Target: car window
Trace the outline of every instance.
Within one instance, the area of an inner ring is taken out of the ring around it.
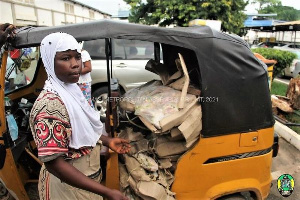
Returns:
[[[126,40],[117,39],[116,40],[112,40],[114,41],[113,44],[112,49],[113,47],[113,58],[117,60],[121,60],[126,59],[126,56],[124,46],[124,41]]]
[[[98,39],[96,40],[84,41],[83,45],[83,49],[85,49],[90,54],[91,58],[97,60],[101,59],[105,59],[106,58],[105,51],[105,39]]]
[[[27,85],[31,83],[34,77],[40,54],[39,49],[38,47],[31,47],[29,48],[15,49],[9,52],[8,58],[7,61],[5,79],[5,92],[9,92],[19,88]]]
[[[292,44],[287,47],[292,48],[298,48],[299,50],[300,46],[300,45],[299,45]]]
[[[130,40],[116,39],[115,42],[116,46],[119,47],[123,45],[123,50],[125,51],[125,55],[126,59],[133,60],[143,60],[154,59],[154,43],[152,42],[136,40]],[[115,57],[118,55],[122,55],[117,51],[117,47],[115,50]]]
[[[113,59],[120,60],[128,59],[131,60],[142,60],[153,59],[154,57],[154,45],[152,42],[136,40],[135,40],[113,39],[112,47],[113,51]],[[87,50],[89,53],[92,59],[98,60],[101,59],[105,59],[105,39],[96,39],[98,40],[84,41],[83,45],[83,49]]]

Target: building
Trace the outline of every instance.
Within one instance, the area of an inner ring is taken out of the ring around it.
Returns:
[[[131,10],[125,10],[119,9],[118,12],[118,14],[111,17],[113,18],[111,19],[123,21],[124,22],[129,22],[128,17],[129,19],[130,11]]]
[[[11,23],[17,26],[54,26],[66,24],[70,24],[77,23],[94,20],[98,19],[111,18],[111,15],[89,6],[74,0],[0,0],[0,23]]]
[[[300,42],[300,38],[299,33],[297,36],[296,32],[300,30],[299,29],[297,24],[289,25],[291,26],[284,25],[285,21],[278,20],[274,20],[273,17],[278,15],[276,14],[247,14],[247,18],[244,23],[244,28],[247,32],[247,34],[248,35],[244,36],[244,39],[251,44],[267,41],[271,41],[292,42]],[[285,22],[288,24],[289,24],[289,22]]]

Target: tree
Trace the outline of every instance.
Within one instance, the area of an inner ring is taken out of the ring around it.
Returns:
[[[160,26],[165,26],[173,24],[179,26],[188,26],[189,21],[196,19],[218,20],[222,21],[221,30],[231,33],[241,34],[240,29],[243,25],[244,20],[246,19],[246,15],[242,12],[248,3],[243,0],[204,0],[206,1],[198,0],[145,0],[123,0],[131,6],[131,13],[129,17],[130,22],[147,24],[149,25],[153,24],[157,24]]]
[[[258,10],[258,11],[263,9],[263,7],[268,6],[272,6],[276,4],[281,3],[281,0],[252,0],[251,4],[255,4],[258,3],[259,7],[257,10]]]
[[[274,19],[286,21],[292,21],[299,20],[300,18],[300,11],[295,9],[292,7],[286,6],[282,6],[281,2],[278,2],[280,3],[274,5],[270,5],[260,10],[259,9],[259,13],[277,13],[277,15]]]

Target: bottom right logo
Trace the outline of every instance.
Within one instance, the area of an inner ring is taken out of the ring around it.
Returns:
[[[279,192],[283,197],[287,197],[291,195],[294,189],[295,183],[294,178],[289,174],[284,174],[280,176],[277,181],[277,187]]]

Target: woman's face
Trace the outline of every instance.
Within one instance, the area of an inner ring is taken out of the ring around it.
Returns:
[[[79,53],[75,50],[66,50],[68,51],[61,52],[57,52],[55,56],[54,63],[54,69],[55,73],[59,80],[66,83],[74,83],[78,82],[82,68],[81,54]]]

